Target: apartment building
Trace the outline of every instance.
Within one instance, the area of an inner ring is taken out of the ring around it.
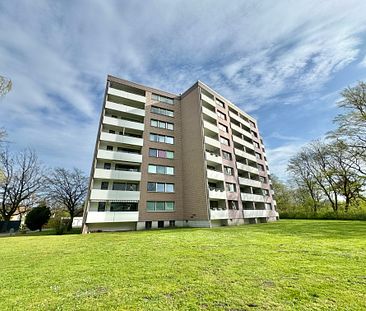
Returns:
[[[181,95],[173,94],[114,77],[108,76],[91,172],[89,189],[83,219],[83,232],[130,230],[171,227],[208,227],[274,221],[278,218],[263,141],[260,136],[256,120],[241,110],[229,101],[203,83],[199,81]]]

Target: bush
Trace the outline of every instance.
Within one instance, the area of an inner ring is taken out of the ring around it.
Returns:
[[[50,218],[51,214],[50,210],[47,206],[42,205],[32,209],[27,215],[25,221],[26,226],[32,231],[37,230],[41,231],[43,226],[47,223]]]

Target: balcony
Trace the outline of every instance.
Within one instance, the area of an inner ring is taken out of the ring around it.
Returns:
[[[215,107],[215,103],[213,99],[212,99],[206,95],[202,93],[201,94],[201,99],[214,107]]]
[[[234,135],[233,136],[233,141],[246,147],[250,149],[254,149],[254,145]]]
[[[142,163],[142,155],[138,154],[121,152],[112,151],[104,150],[98,150],[97,157],[99,159],[103,159],[115,161],[122,161],[131,162]]]
[[[260,188],[262,187],[262,183],[259,181],[254,180],[246,178],[239,177],[239,184],[248,186],[257,187],[255,188]]]
[[[205,136],[205,143],[209,145],[213,146],[220,149],[221,145],[219,141],[213,138]]]
[[[89,211],[87,215],[87,218],[86,222],[89,223],[94,223],[115,222],[133,222],[138,221],[138,217],[139,213],[138,211],[134,212],[109,212],[111,211],[101,212]]]
[[[236,148],[235,149],[235,154],[245,158],[254,162],[257,162],[257,160],[256,156],[250,154]]]
[[[222,181],[224,181],[224,174],[221,172],[208,169],[207,170],[207,178],[210,179]]]
[[[128,200],[139,201],[140,197],[140,191],[126,191],[114,190],[110,190],[92,189],[91,192],[90,196],[90,200],[95,201],[111,201],[109,200],[115,201]]]
[[[206,151],[206,160],[209,161],[214,162],[220,164],[222,164],[222,157],[213,153],[209,152]]]
[[[94,174],[94,178],[105,179],[119,180],[134,181],[140,181],[141,179],[141,172],[130,171],[112,170],[108,170],[104,169],[96,168]]]
[[[241,128],[233,123],[231,123],[231,128],[236,131],[246,136],[251,139],[252,139],[252,136],[250,132],[248,132],[245,130]]]
[[[210,209],[210,218],[211,220],[224,219],[228,219],[228,210],[214,210]]]
[[[217,116],[216,113],[210,110],[203,106],[202,107],[202,112],[212,118],[216,120],[217,120]]]
[[[129,106],[122,104],[106,101],[106,103],[105,108],[121,112],[132,114],[144,117],[145,115],[145,110]]]
[[[247,193],[241,193],[241,199],[244,201],[254,202],[258,202],[269,203],[270,201],[270,197],[262,195],[253,194]]]
[[[219,130],[217,126],[216,125],[204,120],[203,122],[204,126],[204,128],[208,129],[209,130],[218,134],[219,132]]]
[[[237,168],[241,170],[256,174],[258,175],[259,173],[259,169],[248,165],[243,164],[239,162],[237,162]]]
[[[100,140],[109,142],[125,144],[139,146],[143,146],[143,140],[144,139],[135,137],[120,135],[110,133],[102,132],[100,136]]]
[[[120,119],[115,118],[106,116],[104,116],[103,119],[103,124],[104,124],[121,127],[138,130],[143,131],[144,129],[144,123],[142,123],[131,121]]]
[[[277,212],[273,210],[243,210],[244,214],[244,218],[260,218],[264,217],[266,218],[273,217],[277,217],[279,216],[278,212]]]
[[[212,188],[210,188],[209,191],[209,198],[212,199],[220,199],[225,200],[226,198],[226,193],[224,189]]]
[[[146,97],[144,96],[139,95],[116,89],[109,87],[108,90],[108,94],[120,97],[125,98],[129,100],[145,103],[146,103]]]

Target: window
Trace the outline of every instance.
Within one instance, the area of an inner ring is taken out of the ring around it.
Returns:
[[[174,211],[175,209],[175,202],[173,201],[147,201],[147,211]]]
[[[152,94],[152,100],[156,101],[160,101],[160,102],[172,105],[174,105],[174,99],[163,96],[162,95]]]
[[[229,147],[230,143],[229,145],[229,140],[225,138],[220,136],[220,140],[221,144],[228,145]]]
[[[250,123],[252,127],[256,128],[256,126],[254,122],[250,120],[249,119],[249,123]]]
[[[174,130],[174,124],[169,122],[167,122],[151,119],[151,125],[152,127],[156,127],[170,130]]]
[[[231,153],[225,152],[227,151],[222,151],[223,158],[227,160],[232,160],[232,157]]]
[[[109,170],[111,169],[111,163],[104,163],[104,169]]]
[[[174,153],[173,151],[169,151],[157,149],[150,148],[149,151],[149,156],[152,157],[165,158],[170,159],[174,159]]]
[[[134,166],[122,164],[116,163],[115,166],[115,170],[126,171],[137,172],[139,171],[139,167],[138,166]]]
[[[127,191],[137,191],[138,185],[134,183],[116,182],[114,182],[113,185],[112,189],[114,190]]]
[[[138,203],[136,202],[125,202],[121,201],[123,202],[111,202],[110,205],[110,210],[115,212],[118,211],[138,211]]]
[[[223,108],[225,108],[225,104],[220,100],[216,98],[216,101],[217,105],[218,105]]]
[[[146,221],[145,224],[145,229],[151,229],[152,227],[152,221]]]
[[[227,175],[233,175],[233,168],[225,166],[224,167],[224,173]]]
[[[234,210],[239,210],[238,203],[237,201],[228,201],[229,209]]]
[[[257,166],[260,171],[264,171],[264,166],[260,164],[257,164]]]
[[[252,131],[251,130],[251,134],[255,137],[258,138],[258,136],[256,132]]]
[[[107,182],[101,182],[101,189],[104,190],[108,190],[109,183]]]
[[[158,228],[164,228],[164,221],[158,221]]]
[[[268,196],[269,196],[269,190],[267,189],[262,189],[263,193],[263,195]]]
[[[170,220],[169,223],[169,227],[175,227],[175,220]]]
[[[257,142],[253,141],[253,143],[256,148],[260,148],[260,146]]]
[[[262,159],[262,156],[258,153],[256,151],[255,155],[257,159]]]
[[[223,113],[219,111],[217,111],[217,113],[218,117],[224,120],[226,120],[226,115]]]
[[[109,133],[114,134],[115,134],[115,131],[113,130],[109,130]]]
[[[174,184],[170,183],[149,182],[148,182],[147,185],[147,191],[150,192],[174,192]]]
[[[150,164],[148,167],[148,172],[154,174],[161,174],[174,175],[174,167],[165,166],[153,165]]]
[[[167,116],[172,117],[174,117],[174,111],[166,109],[160,108],[161,107],[152,106],[151,108],[151,112],[154,113]]]
[[[109,144],[106,148],[106,150],[111,151],[113,151],[113,146],[109,146]]]
[[[106,208],[106,202],[98,202],[98,212],[104,212]]]
[[[227,133],[228,131],[228,127],[227,127],[224,125],[220,123],[218,125],[219,129]]]
[[[226,191],[231,192],[236,192],[236,185],[231,183],[226,183]]]
[[[174,144],[174,137],[162,135],[158,134],[150,133],[150,141],[165,143],[170,144]]]

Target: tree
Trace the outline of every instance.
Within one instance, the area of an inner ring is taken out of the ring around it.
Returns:
[[[88,187],[87,183],[88,179],[84,175],[81,170],[74,168],[73,170],[69,170],[62,168],[56,168],[51,172],[47,178],[47,195],[50,201],[57,205],[61,205],[65,207],[68,211],[70,215],[70,221],[68,226],[68,230],[71,230],[74,217],[78,214],[82,212],[82,203],[84,202]]]
[[[329,133],[329,137],[344,141],[350,148],[349,150],[358,161],[353,163],[355,169],[361,174],[365,176],[366,174],[366,82],[359,82],[356,86],[347,88],[341,93],[342,97],[342,100],[338,102],[338,107],[344,110],[344,113],[338,115],[334,120],[337,126],[337,129]]]
[[[50,209],[44,204],[37,207],[31,209],[29,213],[27,215],[25,221],[26,226],[32,231],[37,230],[42,231],[42,227],[49,221],[51,214]]]
[[[316,213],[320,205],[322,194],[318,183],[309,169],[309,164],[311,166],[312,156],[309,150],[303,149],[290,160],[288,166],[288,171],[291,173],[293,181],[294,181],[300,191],[299,192],[305,201],[307,201],[308,194],[311,199],[313,212]]]
[[[0,96],[3,96],[11,90],[12,86],[12,81],[9,79],[5,77],[0,75]]]
[[[292,190],[276,176],[272,174],[271,177],[272,184],[275,195],[276,204],[277,206],[277,210],[280,212],[284,212],[293,209],[294,203],[294,196]]]
[[[2,217],[5,221],[9,221],[12,215],[18,210],[20,206],[25,207],[29,206],[37,192],[41,189],[44,180],[43,169],[35,152],[30,149],[25,149],[15,154],[10,153],[8,148],[6,148],[0,152],[0,170],[4,176],[0,182],[0,212]]]

